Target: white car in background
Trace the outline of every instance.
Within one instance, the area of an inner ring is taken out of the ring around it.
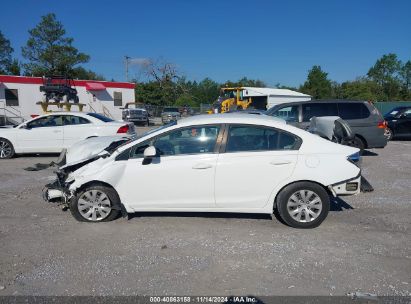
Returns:
[[[359,149],[334,143],[287,124],[283,121],[262,115],[223,114],[191,116],[160,128],[122,145],[115,151],[103,153],[80,162],[68,163],[57,171],[58,180],[46,186],[44,193],[45,200],[61,199],[71,211],[72,215],[79,221],[97,222],[113,220],[120,214],[144,211],[265,213],[271,215],[276,208],[284,222],[293,227],[310,228],[318,226],[327,216],[330,206],[329,195],[349,195],[358,194],[360,190],[360,169],[350,159],[353,155],[358,156]]]
[[[135,135],[135,129],[133,124],[124,122],[116,121],[97,113],[69,112],[55,112],[39,116],[14,127],[0,128],[0,159],[11,158],[16,154],[33,153],[59,153],[65,148],[71,147],[74,143],[87,138],[103,136],[131,136]]]

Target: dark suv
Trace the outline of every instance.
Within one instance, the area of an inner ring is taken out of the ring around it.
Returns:
[[[382,116],[372,103],[361,101],[333,100],[314,100],[310,101],[286,103],[277,105],[268,110],[265,114],[285,119],[288,123],[303,129],[308,129],[311,117],[334,116],[338,116],[347,122],[355,135],[354,141],[356,146],[362,150],[366,148],[382,148],[386,146],[387,140],[385,133],[386,124]]]

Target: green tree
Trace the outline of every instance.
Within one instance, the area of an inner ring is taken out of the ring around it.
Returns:
[[[196,102],[193,100],[193,96],[188,94],[184,94],[179,96],[174,104],[174,105],[179,106],[185,106],[194,107],[198,106]]]
[[[400,70],[399,77],[400,75],[401,87],[401,95],[402,99],[409,100],[411,100],[411,60],[408,60],[407,62],[403,64]]]
[[[104,76],[97,74],[94,72],[90,70],[86,70],[85,68],[81,67],[77,67],[73,69],[72,70],[71,77],[76,79],[95,80],[105,80]]]
[[[401,88],[401,84],[399,79],[399,75],[401,68],[401,61],[398,59],[396,54],[391,53],[382,56],[369,70],[367,74],[370,79],[374,81],[379,85],[380,91],[379,95],[382,100],[394,100],[399,98]]]
[[[390,53],[391,54],[384,55],[379,59],[376,62],[373,67],[370,68],[367,74],[369,78],[375,81],[382,86],[386,83],[394,80],[401,67],[401,62],[397,59],[397,55]]]
[[[23,65],[27,74],[38,76],[49,74],[67,75],[72,76],[74,67],[81,63],[89,62],[89,56],[78,51],[72,44],[74,39],[66,36],[66,31],[61,22],[57,20],[55,14],[47,14],[41,18],[40,23],[34,28],[29,31],[30,36],[26,44],[22,49],[22,56],[29,61]]]
[[[298,88],[290,86],[284,85],[280,85],[282,84],[278,82],[278,83],[275,84],[275,88],[282,89],[287,89],[289,90],[298,91]]]
[[[11,66],[13,49],[11,46],[10,41],[6,38],[4,36],[2,32],[0,30],[0,74],[7,74],[10,64]]]
[[[207,104],[211,104],[218,98],[220,90],[220,86],[221,85],[209,78],[206,78],[201,81],[192,89],[191,93],[194,97],[195,100],[198,105],[202,103]]]
[[[13,59],[9,67],[8,72],[11,75],[20,75],[21,73],[21,69],[19,61],[17,59]]]
[[[340,95],[338,98],[356,100],[365,100],[374,101],[381,100],[379,85],[375,81],[362,77],[364,78],[359,78],[353,81],[348,81],[341,84]]]
[[[224,84],[225,87],[242,87],[240,86],[249,87],[266,87],[266,84],[261,80],[255,79],[257,80],[251,79],[246,78],[245,76],[235,82],[230,81],[226,81]]]
[[[300,91],[306,94],[310,95],[315,99],[324,99],[332,97],[332,85],[331,81],[327,77],[328,73],[322,71],[320,66],[315,65],[308,73],[307,79],[303,86],[300,87]]]
[[[14,51],[9,40],[5,37],[1,31],[0,32],[0,74],[20,75],[20,67],[19,62],[15,59],[12,58],[12,54]]]

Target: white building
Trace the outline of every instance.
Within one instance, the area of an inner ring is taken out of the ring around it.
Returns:
[[[38,115],[43,114],[41,106],[35,103],[43,100],[44,93],[40,91],[40,86],[43,85],[43,78],[39,77],[11,76],[5,75],[0,75],[0,118],[7,117],[16,122],[29,119],[34,115]],[[135,102],[135,83],[86,80],[74,80],[74,85],[78,92],[79,102],[85,104],[83,112],[95,112],[103,114],[117,120],[121,120],[121,108],[128,102]],[[47,110],[58,111],[58,106],[49,106]],[[78,107],[73,106],[71,111],[78,111]]]
[[[255,87],[244,87],[243,96],[246,97],[252,97],[253,104],[257,108],[264,108],[268,109],[272,107],[277,104],[292,102],[305,101],[311,100],[311,96],[306,94],[286,89],[263,88]]]

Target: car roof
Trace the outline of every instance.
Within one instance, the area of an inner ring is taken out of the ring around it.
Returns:
[[[78,115],[82,116],[87,115],[92,112],[88,112],[64,111],[54,111],[52,112],[51,112],[39,115],[39,116],[54,115]]]
[[[411,106],[400,106],[396,107],[390,110],[389,112],[396,110],[399,110],[411,108]]]
[[[177,121],[177,125],[182,126],[187,126],[199,124],[220,124],[227,123],[250,124],[261,124],[266,125],[266,124],[275,126],[276,125],[283,125],[287,123],[282,119],[265,115],[256,115],[241,113],[232,113],[230,114],[207,114],[197,115],[182,119]]]
[[[367,101],[353,100],[342,100],[334,99],[331,99],[327,100],[318,100],[300,101],[290,102],[277,104],[272,107],[272,108],[281,106],[298,105],[302,104],[319,103],[367,103]]]

